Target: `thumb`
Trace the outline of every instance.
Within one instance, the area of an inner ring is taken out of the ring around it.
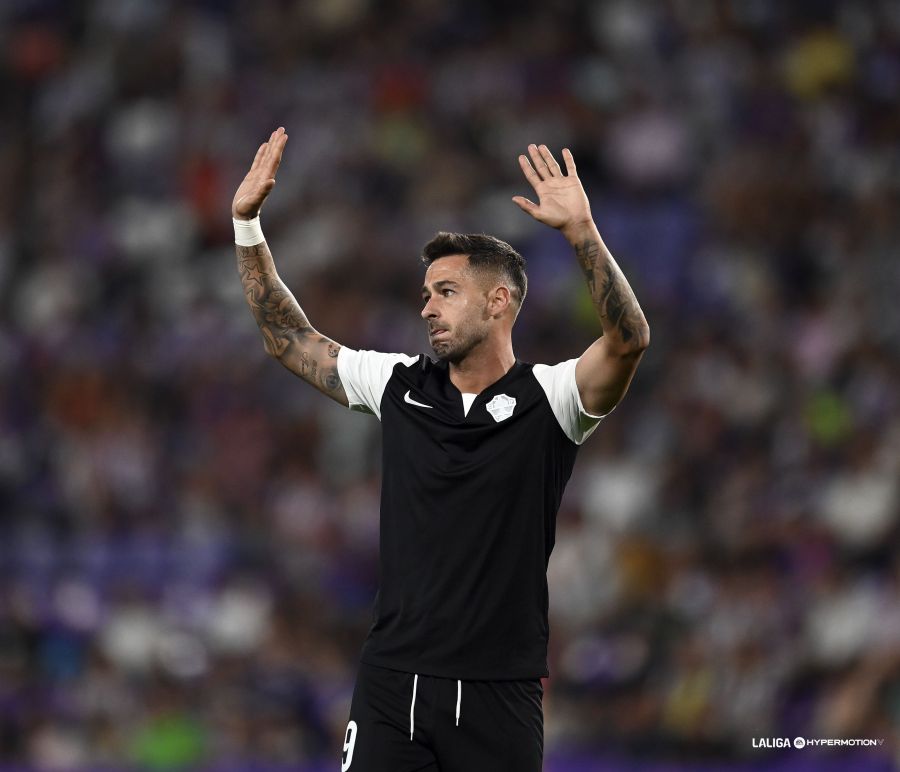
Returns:
[[[533,201],[521,196],[513,196],[512,201],[528,214],[534,217],[539,207]]]

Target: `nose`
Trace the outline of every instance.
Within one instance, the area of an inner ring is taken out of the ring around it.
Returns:
[[[438,315],[436,310],[433,304],[433,296],[425,304],[421,312],[422,319],[436,318]]]

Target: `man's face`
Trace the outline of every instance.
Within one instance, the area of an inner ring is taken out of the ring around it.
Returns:
[[[487,299],[485,289],[469,266],[467,255],[452,255],[436,259],[427,269],[421,296],[425,304],[421,314],[428,326],[429,340],[436,354],[440,359],[455,362],[463,358],[488,335]]]

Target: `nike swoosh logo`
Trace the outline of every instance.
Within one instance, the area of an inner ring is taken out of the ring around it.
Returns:
[[[411,398],[409,389],[404,396],[404,401],[410,404],[425,408],[432,409],[434,406],[427,405],[417,401]]]

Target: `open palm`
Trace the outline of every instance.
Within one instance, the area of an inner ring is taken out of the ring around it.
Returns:
[[[591,220],[590,206],[582,185],[578,177],[573,156],[567,148],[562,150],[566,169],[565,176],[546,144],[539,146],[532,144],[528,149],[531,161],[526,155],[519,155],[518,159],[523,172],[539,198],[539,205],[522,196],[515,196],[512,200],[524,211],[539,221],[552,227],[560,229]]]
[[[258,150],[249,171],[235,193],[232,205],[232,216],[237,219],[251,219],[257,216],[264,201],[275,185],[275,175],[280,164],[284,148],[288,138],[283,127],[279,127],[276,131],[272,132],[268,141],[263,143]]]

